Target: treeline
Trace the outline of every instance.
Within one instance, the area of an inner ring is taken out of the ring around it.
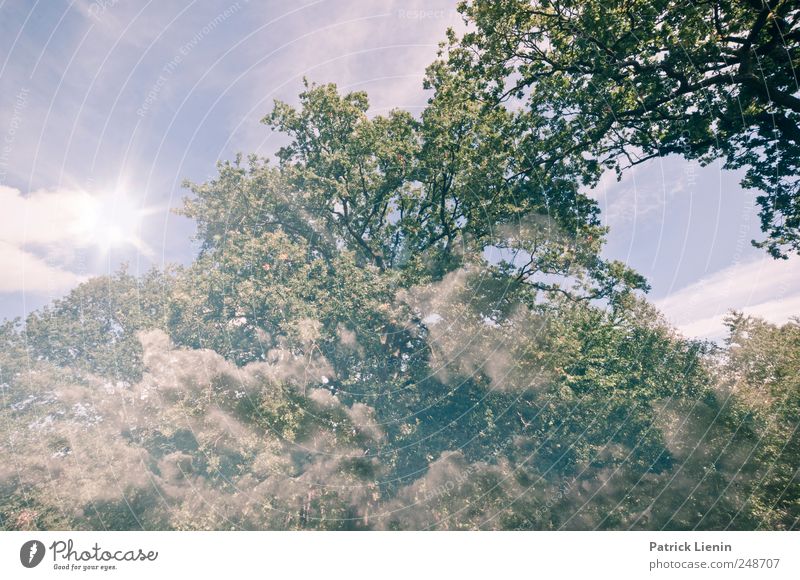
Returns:
[[[190,268],[167,276],[153,273],[138,279],[124,272],[86,282],[51,307],[32,315],[23,330],[7,323],[2,331],[0,440],[6,460],[0,473],[2,525],[7,529],[398,529],[659,529],[791,529],[798,519],[798,392],[800,328],[795,322],[779,327],[740,314],[729,317],[730,335],[723,347],[683,340],[641,299],[630,295],[609,308],[557,296],[533,302],[533,289],[489,268],[459,269],[437,281],[390,292],[374,267],[358,279],[353,255],[341,254],[341,271],[308,274],[309,263],[287,257],[296,248],[285,239],[257,263],[276,257],[286,265],[262,270],[263,281],[241,276],[239,285],[256,285],[271,296],[254,302],[278,320],[269,323],[247,308],[219,318],[209,302],[221,296],[206,273]],[[324,299],[301,297],[302,292],[329,292]]]

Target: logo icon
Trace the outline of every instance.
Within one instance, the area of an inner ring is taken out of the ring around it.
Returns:
[[[33,568],[40,564],[45,555],[45,547],[43,543],[37,540],[30,540],[23,544],[20,550],[20,560],[23,566],[27,568]]]

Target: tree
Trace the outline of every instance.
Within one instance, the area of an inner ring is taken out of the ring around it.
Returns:
[[[34,360],[45,360],[55,364],[78,367],[118,380],[136,380],[142,376],[141,348],[137,335],[138,331],[153,328],[165,328],[167,308],[170,298],[172,277],[153,269],[138,279],[123,268],[113,275],[93,278],[79,285],[65,297],[28,316],[25,324],[24,335],[30,358]]]
[[[546,172],[525,170],[528,127],[516,113],[469,101],[477,80],[438,63],[427,76],[435,92],[420,120],[402,112],[370,117],[364,93],[339,94],[334,85],[306,86],[297,109],[278,102],[267,122],[290,137],[277,166],[253,156],[219,164],[217,177],[192,188],[182,212],[197,221],[201,255],[186,268],[134,278],[125,271],[87,281],[50,307],[0,327],[0,445],[6,456],[26,459],[0,468],[0,525],[6,528],[337,529],[536,529],[791,528],[797,517],[797,324],[779,328],[739,316],[731,320],[732,336],[721,355],[709,344],[683,339],[644,298],[645,279],[625,266],[600,256],[604,234],[593,202],[578,192],[579,181],[592,179],[591,167],[561,159]]]
[[[645,281],[620,265],[598,259],[605,232],[598,222],[596,204],[575,191],[573,181],[551,178],[545,182],[517,172],[518,157],[513,152],[519,144],[512,116],[504,111],[488,111],[467,101],[459,82],[438,83],[436,95],[418,122],[406,112],[393,111],[387,116],[367,117],[368,101],[365,93],[338,94],[335,85],[308,86],[300,96],[300,111],[278,101],[264,121],[293,140],[278,152],[284,187],[283,199],[291,199],[291,213],[315,225],[302,236],[325,256],[344,246],[356,253],[358,259],[384,270],[391,268],[405,273],[405,284],[427,278],[436,280],[488,249],[505,250],[521,281],[531,281],[536,275],[581,276],[602,286],[593,297],[607,297],[615,285],[643,289]],[[263,209],[272,225],[280,224],[290,235],[298,229],[295,223],[286,224],[274,201]]]
[[[746,499],[746,509],[752,512],[759,528],[770,529],[793,529],[797,527],[800,502],[800,485],[798,469],[800,462],[800,336],[800,325],[796,319],[780,326],[769,323],[761,319],[734,312],[726,320],[730,333],[726,340],[727,348],[719,359],[718,380],[722,389],[736,397],[737,413],[752,422],[753,437],[758,442],[753,449],[751,461],[759,466],[754,486]]]
[[[447,62],[434,65],[431,75],[475,78],[473,94],[489,107],[507,109],[519,127],[524,173],[543,176],[563,168],[594,186],[604,168],[613,168],[618,173],[655,157],[676,154],[705,163],[722,158],[727,169],[746,168],[743,186],[760,190],[758,201],[765,239],[756,244],[777,258],[800,249],[800,90],[797,71],[800,66],[800,7],[790,0],[701,0],[689,2],[630,0],[494,0],[462,2],[459,8],[471,29],[459,40],[451,30]]]
[[[330,365],[327,388],[348,405],[368,405],[387,434],[380,451],[388,482],[380,486],[383,497],[394,497],[421,475],[436,458],[456,449],[467,462],[506,461],[520,481],[550,489],[580,475],[588,479],[600,469],[623,469],[631,477],[653,472],[666,477],[672,461],[658,429],[652,428],[658,399],[695,397],[705,381],[698,345],[685,343],[633,296],[632,289],[645,285],[639,275],[598,257],[603,231],[591,222],[591,203],[582,217],[570,197],[551,196],[546,187],[534,188],[525,176],[508,180],[505,169],[492,176],[493,163],[474,169],[484,138],[473,136],[450,161],[451,183],[443,191],[460,217],[451,223],[451,243],[441,220],[440,179],[416,179],[388,188],[386,174],[374,157],[375,142],[353,146],[372,125],[387,122],[366,117],[366,101],[325,87],[312,88],[302,97],[300,112],[278,103],[274,115],[290,122],[297,140],[282,152],[282,163],[277,169],[256,158],[220,164],[218,178],[192,187],[196,198],[187,201],[184,212],[198,220],[202,254],[177,285],[171,327],[176,340],[192,347],[210,347],[241,364],[270,360],[270,351],[279,346],[310,366],[318,356]],[[456,123],[462,110],[440,98],[425,115],[417,138],[422,144],[406,162],[410,175],[441,175],[441,145],[426,147],[428,140],[453,138],[447,123]],[[341,110],[358,118],[334,139],[329,128]],[[403,212],[373,215],[374,200],[403,207]],[[582,245],[557,223],[599,238]],[[549,526],[562,516],[546,513],[527,526]],[[475,198],[490,191],[495,201],[482,213]],[[510,144],[495,135],[485,154]],[[487,121],[479,110],[467,110],[475,126]],[[470,526],[478,520],[456,518],[445,525]],[[362,174],[374,187],[350,187]],[[488,505],[478,505],[476,518],[487,515]],[[617,454],[599,460],[610,446]],[[487,260],[487,246],[499,254]],[[509,154],[502,148],[496,163]]]

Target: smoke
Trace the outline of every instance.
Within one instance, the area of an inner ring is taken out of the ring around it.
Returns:
[[[138,383],[110,382],[82,371],[37,362],[15,374],[4,388],[0,413],[0,453],[9,460],[0,465],[0,524],[7,529],[590,529],[723,528],[737,519],[758,479],[753,440],[744,424],[724,405],[706,397],[665,399],[654,404],[648,416],[636,402],[622,415],[616,397],[593,398],[558,383],[546,360],[537,356],[553,337],[543,316],[500,299],[494,281],[465,269],[448,275],[433,290],[415,289],[400,297],[426,327],[439,378],[454,383],[462,377],[473,377],[481,394],[470,403],[475,423],[456,417],[454,438],[435,439],[446,424],[423,425],[419,409],[400,428],[382,422],[376,409],[362,402],[344,403],[330,386],[334,371],[321,353],[301,356],[277,344],[265,361],[238,367],[213,351],[176,348],[161,330],[140,334],[145,372]],[[319,339],[319,326],[307,320],[298,326],[298,335],[309,346]],[[343,348],[358,348],[354,333],[339,329]],[[416,455],[414,461],[400,466],[401,453]]]
[[[94,527],[247,528],[317,527],[321,520],[334,527],[357,526],[376,494],[374,481],[381,469],[374,457],[365,457],[365,450],[376,446],[383,436],[372,409],[363,404],[346,406],[322,386],[330,365],[320,357],[304,361],[276,348],[269,361],[238,368],[213,351],[175,349],[162,331],[141,334],[146,372],[140,382],[111,384],[96,377],[81,375],[69,381],[55,369],[42,365],[17,383],[16,401],[3,410],[3,454],[16,460],[0,472],[0,486],[11,486],[30,497],[64,527]],[[113,514],[97,521],[96,514]]]
[[[465,267],[447,274],[440,282],[403,290],[398,295],[398,301],[410,307],[427,330],[429,344],[432,352],[431,367],[436,377],[444,383],[455,383],[467,377],[485,378],[491,390],[518,392],[539,387],[550,379],[546,367],[529,354],[542,351],[543,339],[548,332],[546,319],[515,299],[515,290],[506,277],[494,277],[490,270]]]

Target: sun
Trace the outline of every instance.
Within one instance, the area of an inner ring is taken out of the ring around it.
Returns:
[[[111,193],[95,195],[87,193],[81,196],[78,212],[76,228],[78,234],[85,244],[97,248],[105,254],[114,249],[129,246],[134,247],[143,252],[148,252],[147,246],[141,238],[142,219],[149,211],[124,190],[119,189]]]

